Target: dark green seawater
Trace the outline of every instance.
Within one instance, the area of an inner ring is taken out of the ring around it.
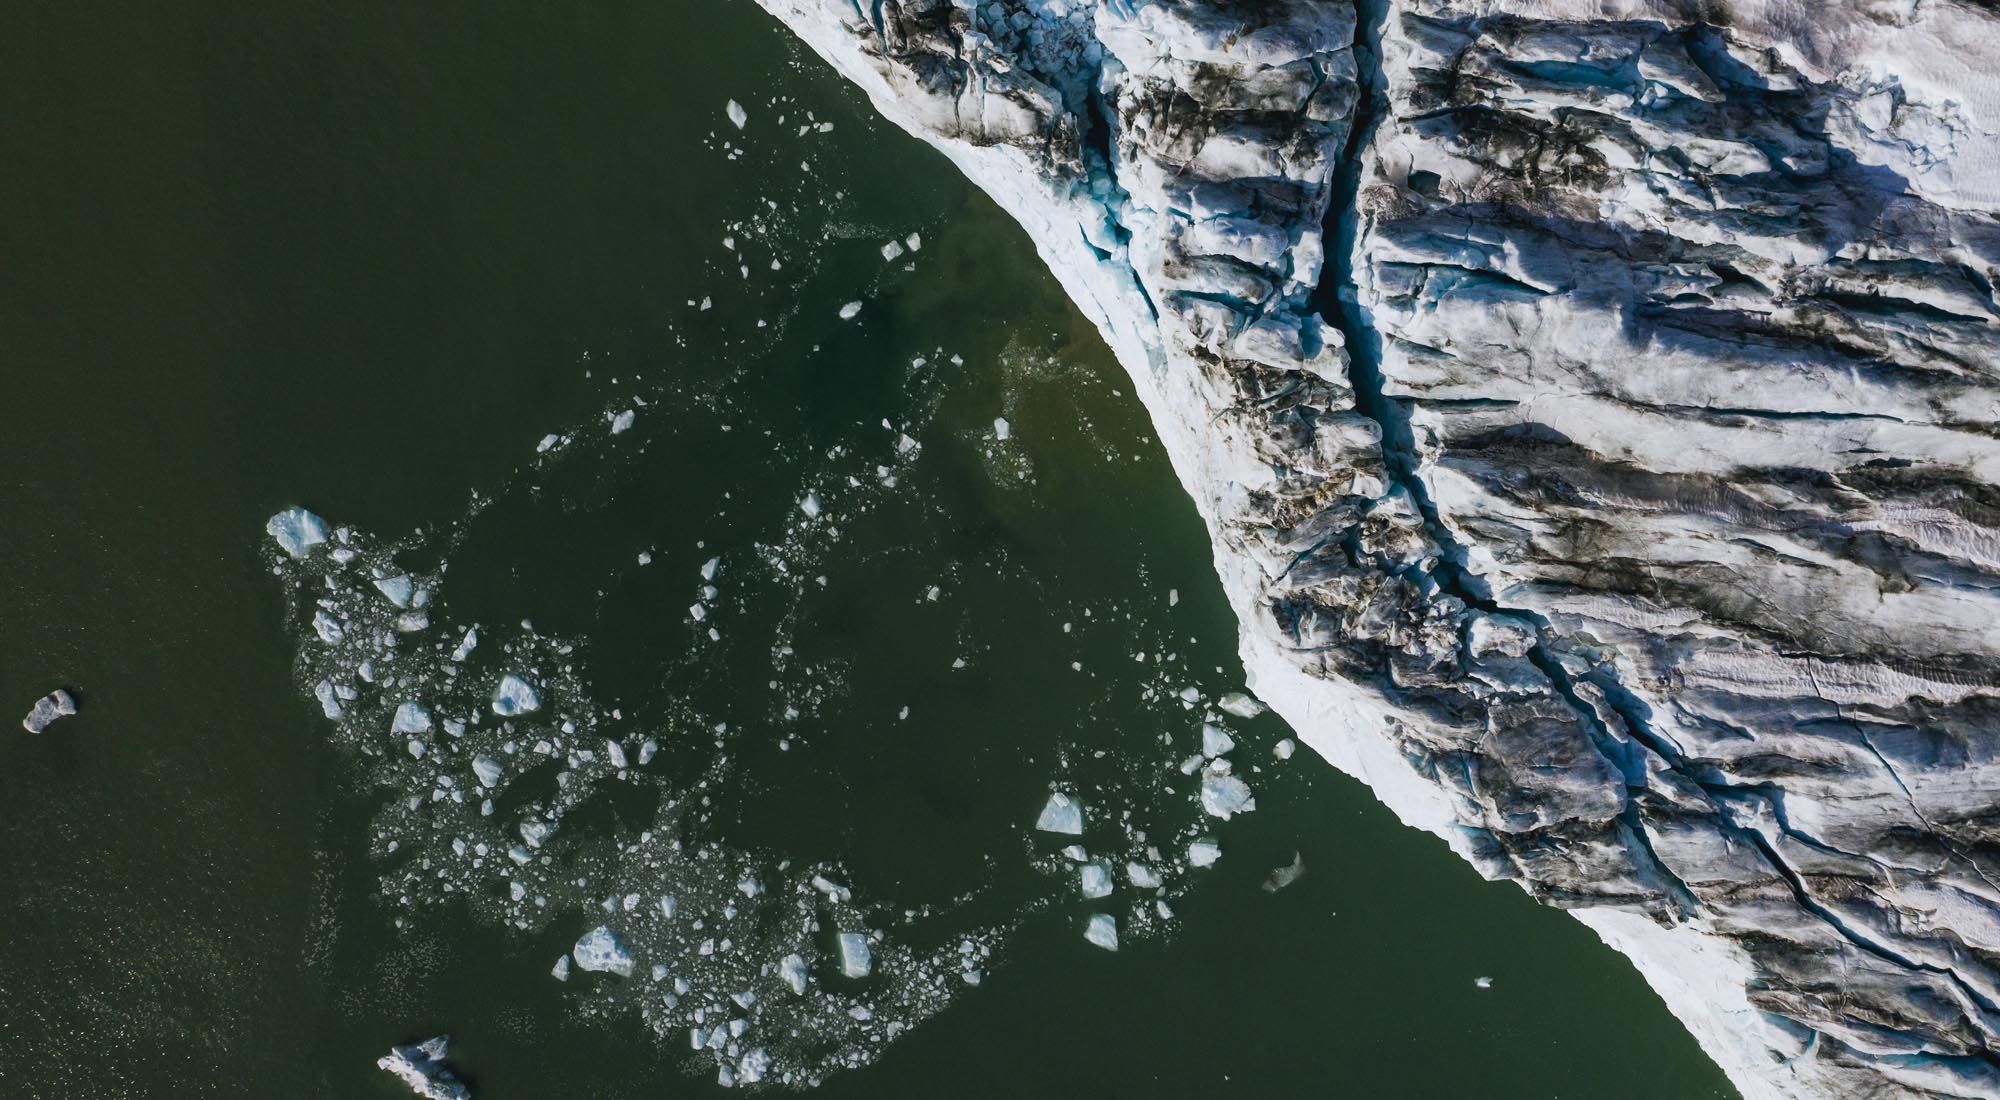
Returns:
[[[534,623],[582,643],[594,693],[641,716],[689,705],[743,727],[739,782],[717,825],[740,843],[842,861],[866,887],[917,905],[974,891],[1022,921],[1000,965],[868,1068],[833,1076],[816,1096],[1725,1098],[1734,1094],[1627,964],[1577,924],[1475,874],[1308,753],[1276,763],[1274,717],[1236,724],[1259,810],[1216,828],[1227,855],[1180,899],[1168,930],[1107,955],[1082,941],[1080,901],[1039,908],[1023,830],[1058,774],[1131,792],[1141,814],[1185,812],[1187,782],[1172,770],[1194,727],[1170,693],[1237,689],[1233,621],[1216,588],[1202,530],[1116,366],[1009,221],[929,150],[890,127],[747,0],[694,4],[16,5],[0,17],[0,564],[0,1097],[408,1096],[372,1064],[388,1046],[442,1031],[484,1100],[724,1095],[686,1053],[547,974],[586,917],[512,935],[448,907],[403,909],[382,897],[368,839],[384,801],[363,762],[336,750],[292,667],[301,636],[267,558],[264,518],[293,503],[377,534],[452,548],[443,608],[464,621]],[[713,644],[686,621],[699,563],[719,552],[740,582],[718,607]],[[76,692],[84,712],[33,738],[12,722],[56,685]],[[786,550],[805,491],[824,493],[840,537]],[[786,584],[758,555],[772,546],[828,580]],[[845,485],[877,465],[897,465],[897,495]],[[1297,850],[1308,874],[1278,894],[1259,885]],[[914,232],[922,250],[885,263],[880,245]],[[604,414],[637,407],[633,430],[611,437]],[[533,449],[551,431],[575,437],[553,460]],[[730,97],[750,108],[740,135],[722,117]]]

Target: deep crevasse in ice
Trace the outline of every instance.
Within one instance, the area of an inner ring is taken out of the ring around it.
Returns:
[[[1749,1097],[1990,1096],[2000,1091],[2000,891],[1992,883],[2000,775],[1990,735],[1996,708],[1994,341],[2000,110],[1984,77],[2000,64],[2000,21],[1979,4],[1408,0],[1394,5],[1218,0],[759,0],[903,126],[936,145],[1016,217],[1131,373],[1210,532],[1258,690],[1327,758],[1368,781],[1406,821],[1439,833],[1482,871],[1572,911],[1627,953]]]

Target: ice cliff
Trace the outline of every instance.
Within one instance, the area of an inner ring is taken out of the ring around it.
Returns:
[[[2000,602],[2000,443],[1995,440],[1995,264],[2000,261],[2000,13],[1971,0],[1596,0],[1119,0],[758,0],[905,128],[939,148],[1015,217],[1129,371],[1209,529],[1255,687],[1326,759],[1366,780],[1408,822],[1440,834],[1480,870],[1574,913],[1632,959],[1748,1097],[2000,1096]]]

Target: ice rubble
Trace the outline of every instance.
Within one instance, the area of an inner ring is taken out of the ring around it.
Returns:
[[[31,733],[40,734],[60,718],[76,714],[78,710],[73,699],[64,689],[58,689],[36,701],[22,721],[23,728]]]
[[[1982,88],[2000,63],[1995,16],[1975,4],[1445,0],[1353,7],[1335,0],[850,5],[846,0],[759,0],[903,127],[933,143],[1016,217],[1127,367],[1211,533],[1256,688],[1322,756],[1368,781],[1405,820],[1443,835],[1476,867],[1574,912],[1633,959],[1749,1098],[2000,1094],[2000,902],[1987,837],[2000,810],[2000,759],[1985,736],[2000,689],[1992,402],[2000,196],[2000,113]],[[1258,700],[1234,695],[1219,710],[1254,718]]]
[[[377,1066],[395,1076],[423,1100],[470,1100],[471,1091],[460,1082],[445,1061],[448,1055],[448,1036],[437,1036],[420,1043],[391,1048],[390,1053],[377,1060]]]

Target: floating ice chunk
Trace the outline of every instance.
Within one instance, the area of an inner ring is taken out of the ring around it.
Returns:
[[[631,428],[635,421],[635,410],[628,409],[614,414],[607,414],[610,421],[609,433],[614,435],[623,433]]]
[[[566,954],[559,958],[552,968],[551,973],[554,978],[559,981],[567,981],[570,975],[571,958]]]
[[[447,1056],[448,1037],[438,1036],[422,1043],[392,1048],[389,1054],[377,1060],[378,1068],[391,1073],[424,1100],[470,1100],[471,1094],[444,1062]]]
[[[739,1084],[750,1084],[762,1081],[770,1069],[771,1058],[765,1050],[758,1048],[746,1053],[736,1067],[736,1077]]]
[[[1263,713],[1266,708],[1263,703],[1244,693],[1234,692],[1223,695],[1217,703],[1218,707],[1229,714],[1246,719],[1255,717]]]
[[[922,246],[922,239],[920,234],[912,232],[905,240],[905,244],[912,253],[920,250]]]
[[[1065,847],[1061,852],[1065,857],[1075,862],[1081,863],[1087,861],[1089,857],[1086,849],[1080,845],[1072,844]]]
[[[315,685],[314,693],[322,708],[324,716],[330,720],[339,720],[344,712],[330,680],[322,679]]]
[[[1093,899],[1107,896],[1114,890],[1109,867],[1101,861],[1093,861],[1082,864],[1079,868],[1079,880],[1081,892],[1085,898]]]
[[[539,848],[553,831],[553,826],[543,819],[536,817],[530,817],[523,820],[518,826],[518,832],[530,847]]]
[[[539,697],[532,686],[516,675],[508,674],[503,676],[492,698],[491,708],[494,713],[503,717],[532,712],[539,708]]]
[[[414,588],[412,579],[405,574],[392,577],[374,579],[374,585],[386,599],[399,608],[406,608],[410,606]]]
[[[23,728],[31,733],[40,734],[51,724],[62,717],[74,715],[77,711],[73,698],[64,690],[58,689],[36,701],[22,721]]]
[[[640,551],[637,555],[637,563],[641,566],[650,565],[653,559],[652,554],[648,551]]]
[[[857,300],[846,303],[838,311],[841,320],[851,320],[861,311],[863,303]]]
[[[1188,850],[1188,859],[1191,866],[1204,869],[1218,861],[1222,853],[1218,842],[1208,838],[1202,838],[1190,843]]]
[[[799,509],[809,518],[816,518],[822,513],[822,504],[816,493],[810,491],[799,503]]]
[[[414,734],[428,732],[433,728],[431,715],[423,705],[414,701],[405,701],[399,705],[393,715],[391,733]]]
[[[1475,987],[1483,990],[1492,988],[1493,980],[1490,976],[1480,976],[1475,979]]]
[[[1051,794],[1036,822],[1036,830],[1068,835],[1079,836],[1083,833],[1084,817],[1082,805],[1063,792],[1056,792]]]
[[[480,755],[473,759],[472,768],[478,781],[484,788],[496,788],[504,774],[504,767],[490,756]]]
[[[1280,760],[1289,760],[1296,750],[1296,743],[1290,738],[1284,738],[1275,743],[1272,749],[1273,755]]]
[[[1227,732],[1212,724],[1204,723],[1201,729],[1201,750],[1203,755],[1211,759],[1228,753],[1236,747],[1234,742]]]
[[[1301,853],[1295,851],[1293,860],[1290,865],[1273,869],[1262,886],[1265,892],[1274,893],[1291,885],[1304,875],[1305,869]]]
[[[1087,941],[1108,951],[1118,951],[1118,933],[1115,918],[1108,914],[1094,914],[1089,918],[1085,931],[1085,937]]]
[[[628,767],[628,760],[623,745],[616,741],[606,740],[606,759],[614,768],[621,769]]]
[[[454,651],[451,658],[453,662],[462,663],[477,646],[479,640],[477,626],[468,628],[463,638]]]
[[[1256,805],[1249,787],[1241,780],[1212,765],[1204,773],[1200,791],[1200,801],[1205,813],[1227,821],[1235,814],[1253,811]]]
[[[302,559],[308,555],[312,548],[328,540],[329,530],[321,518],[305,509],[296,507],[274,514],[267,522],[266,531],[288,555],[295,559]]]
[[[700,572],[703,581],[713,581],[719,572],[720,561],[719,557],[713,557],[702,565]]]
[[[561,440],[557,434],[551,433],[544,436],[538,443],[536,447],[536,453],[545,453],[555,446]]]
[[[852,979],[856,979],[868,976],[871,970],[871,956],[867,935],[863,933],[844,932],[838,935],[837,942],[843,976]]]
[[[344,636],[344,627],[324,610],[316,611],[312,624],[314,631],[322,641],[330,643],[340,641]]]
[[[1162,879],[1152,867],[1136,862],[1127,862],[1126,869],[1128,880],[1133,887],[1141,889],[1152,889],[1162,886]]]
[[[993,422],[993,428],[996,439],[1000,441],[1005,441],[1009,439],[1011,434],[1011,424],[1003,417],[996,417]]]
[[[881,247],[881,254],[884,261],[893,262],[902,256],[905,250],[902,243],[892,240]]]
[[[421,631],[428,628],[429,622],[427,613],[421,610],[415,610],[399,616],[394,624],[399,632],[409,633]]]
[[[616,933],[601,924],[577,941],[572,951],[577,966],[587,971],[612,973],[629,979],[633,971],[633,959]]]
[[[753,876],[745,876],[737,885],[738,890],[747,898],[756,898],[762,891],[762,884]]]
[[[421,759],[426,751],[426,743],[419,739],[413,738],[407,742],[407,750],[413,759]]]
[[[796,955],[787,955],[778,962],[778,977],[784,979],[785,984],[792,987],[792,992],[803,997],[806,991],[806,960]]]
[[[638,756],[638,763],[642,766],[649,764],[657,752],[659,743],[653,739],[648,739],[641,744]]]
[[[743,130],[747,123],[747,112],[736,100],[730,99],[727,103],[725,108],[728,119],[738,130]]]
[[[1177,589],[1170,589],[1168,595],[1168,603],[1170,608],[1176,606],[1179,601],[1179,593]]]

